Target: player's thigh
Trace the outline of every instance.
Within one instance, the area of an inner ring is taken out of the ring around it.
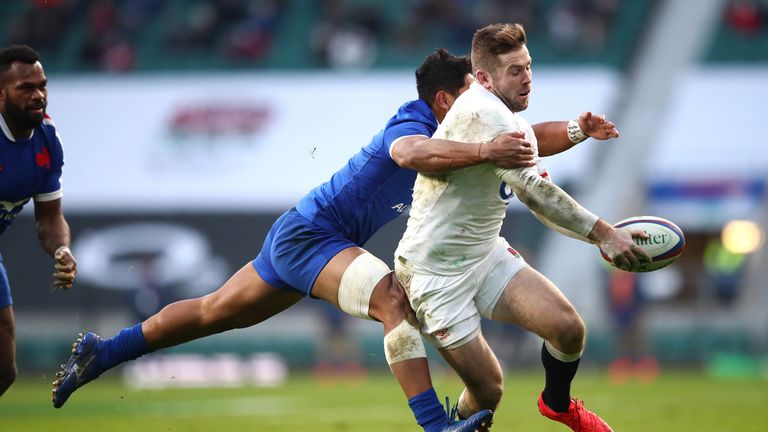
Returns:
[[[492,316],[493,320],[517,325],[522,328],[529,330],[546,339],[550,339],[569,326],[582,326],[581,320],[573,306],[556,285],[543,275],[531,267],[525,267],[518,272],[507,284],[493,310]]]
[[[350,315],[367,319],[374,319],[383,323],[386,330],[398,325],[405,319],[414,315],[403,289],[386,263],[359,247],[351,247],[341,251],[330,260],[322,270],[315,281],[311,295],[336,306]]]
[[[215,322],[223,320],[235,321],[235,326],[240,327],[252,325],[263,321],[281,312],[304,298],[301,293],[285,289],[272,287],[262,278],[251,263],[247,263],[216,291],[203,297],[203,305],[208,319]]]
[[[475,304],[483,317],[492,319],[493,310],[503,293],[509,281],[521,270],[529,266],[518,252],[512,248],[504,238],[498,237],[494,248],[488,254],[475,268],[479,286],[474,297]]]
[[[352,253],[359,248],[339,231],[327,229],[313,223],[305,218],[295,210],[290,210],[278,219],[270,230],[259,255],[254,261],[254,265],[264,279],[274,287],[293,290],[306,295],[312,294],[318,277],[328,265],[332,264],[324,276],[328,283],[323,283],[323,286],[331,286],[334,280],[340,278],[339,274],[349,263],[346,258],[355,259],[349,254],[350,250],[338,257],[336,256],[348,249],[352,249]],[[321,293],[326,298],[327,294]]]
[[[350,247],[341,251],[331,258],[318,274],[311,291],[312,296],[321,299],[338,307],[339,305],[338,295],[340,286],[345,272],[356,258],[367,252],[363,249],[359,247]]]
[[[10,305],[4,307],[0,307],[0,374],[10,371],[15,371],[15,327],[13,309],[14,308]]]
[[[440,354],[461,378],[465,384],[475,396],[484,399],[494,399],[498,401],[503,384],[503,373],[497,358],[481,333],[468,342],[456,348],[443,348],[439,350]]]

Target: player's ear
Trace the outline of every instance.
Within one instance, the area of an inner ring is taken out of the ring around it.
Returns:
[[[483,86],[487,88],[490,84],[490,76],[488,72],[482,69],[477,69],[474,76],[476,81]]]
[[[451,107],[450,106],[450,102],[448,93],[442,90],[439,90],[435,95],[435,104],[441,108],[446,110]]]

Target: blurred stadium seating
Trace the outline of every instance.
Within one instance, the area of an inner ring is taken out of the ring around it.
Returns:
[[[411,67],[419,62],[425,53],[441,45],[459,53],[467,53],[471,36],[480,23],[509,21],[522,22],[528,28],[531,49],[537,51],[537,64],[571,64],[594,63],[621,67],[627,63],[655,1],[639,0],[621,4],[615,0],[544,0],[419,1],[271,0],[61,0],[39,1],[9,0],[0,5],[4,28],[3,43],[28,42],[46,54],[50,71],[107,71],[204,70],[228,68],[298,69],[331,67],[374,68]]]

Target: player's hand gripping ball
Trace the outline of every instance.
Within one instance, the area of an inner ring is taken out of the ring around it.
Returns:
[[[685,248],[685,238],[681,229],[671,221],[662,218],[651,216],[637,216],[625,219],[616,223],[613,227],[641,230],[647,234],[649,238],[633,237],[634,242],[648,253],[653,261],[643,266],[639,272],[647,272],[657,270],[671,264],[681,255]],[[613,263],[609,257],[601,252],[603,259],[613,266]]]

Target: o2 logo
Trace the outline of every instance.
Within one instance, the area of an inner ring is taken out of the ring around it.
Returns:
[[[500,186],[500,197],[504,200],[508,200],[515,195],[511,187],[508,186],[506,182],[502,182]]]

